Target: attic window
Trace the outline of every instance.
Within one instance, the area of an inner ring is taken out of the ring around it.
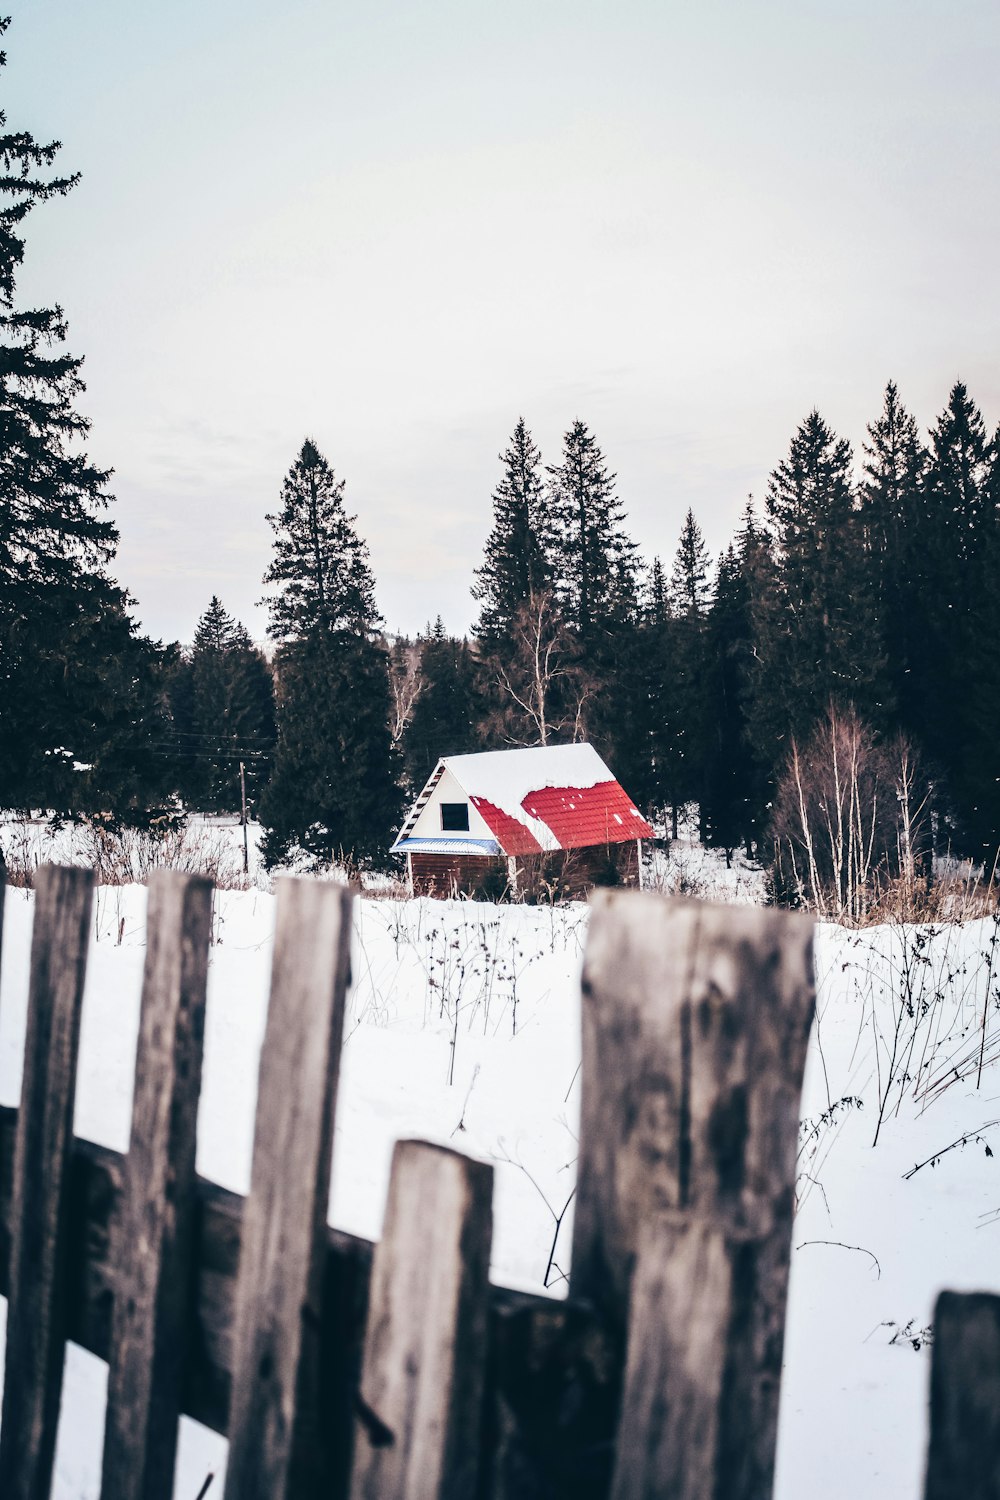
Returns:
[[[442,831],[458,832],[467,832],[469,828],[469,814],[468,803],[441,803],[441,825]]]

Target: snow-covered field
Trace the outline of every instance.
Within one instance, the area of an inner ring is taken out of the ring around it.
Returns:
[[[818,937],[819,1008],[808,1065],[779,1446],[778,1495],[783,1500],[918,1500],[923,1459],[929,1352],[924,1339],[938,1288],[991,1289],[1000,1284],[1000,1175],[986,1148],[1000,1149],[1000,1072],[990,1062],[1000,1047],[995,924],[989,921],[940,929],[880,928],[858,934],[825,927]],[[358,904],[353,989],[346,1033],[330,1209],[331,1223],[374,1239],[379,1233],[392,1143],[407,1134],[446,1141],[497,1163],[493,1280],[540,1291],[558,1216],[573,1188],[578,1104],[578,979],[588,917],[585,907],[536,908],[366,898]],[[217,893],[198,1157],[199,1172],[241,1193],[247,1190],[258,1051],[263,1031],[274,901],[264,890]],[[121,1150],[127,1145],[143,949],[144,888],[135,886],[99,888],[84,1013],[76,1113],[76,1133]],[[99,1361],[70,1348],[57,1461],[57,1500],[98,1495],[104,1377]],[[18,1102],[32,896],[12,889],[7,897],[0,999],[0,1102]],[[225,1453],[223,1440],[185,1422],[175,1494],[191,1498]],[[556,1243],[551,1294],[562,1295],[571,1239],[571,1208]],[[988,989],[986,1062],[977,1088],[982,1016]]]

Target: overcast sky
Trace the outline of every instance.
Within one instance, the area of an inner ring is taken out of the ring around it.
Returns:
[[[549,463],[558,461],[563,431],[579,416],[602,444],[643,554],[671,558],[689,504],[714,552],[726,544],[748,491],[761,495],[796,426],[813,406],[858,446],[891,377],[923,427],[934,421],[958,375],[994,425],[1000,417],[1000,105],[1000,7],[995,0],[684,0],[417,0],[268,0],[13,0],[2,95],[10,126],[64,141],[61,167],[84,173],[79,188],[30,216],[21,302],[61,302],[70,321],[70,349],[84,356],[92,457],[115,468],[120,575],[153,635],[187,640],[213,592],[260,637],[266,621],[257,607],[281,481],[308,433],[346,481],[348,502],[369,545],[387,625],[412,631],[440,612],[451,630],[467,630],[475,614],[468,588],[489,528],[499,454],[522,413]]]

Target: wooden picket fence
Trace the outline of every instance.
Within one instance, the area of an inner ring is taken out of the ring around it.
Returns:
[[[130,1150],[123,1156],[72,1137],[75,1074],[93,889],[90,871],[47,866],[37,881],[21,1106],[0,1112],[0,1288],[9,1299],[0,1458],[2,1500],[45,1500],[50,1492],[66,1339],[90,1349],[109,1363],[102,1500],[171,1500],[179,1414],[186,1413],[229,1437],[226,1500],[549,1500],[765,1500],[772,1490],[801,1082],[813,1005],[812,922],[799,915],[606,892],[594,900],[584,972],[582,1114],[570,1295],[563,1304],[490,1286],[492,1168],[444,1148],[404,1141],[395,1148],[383,1238],[376,1247],[326,1227],[334,1121],[351,933],[352,894],[328,883],[280,882],[269,1013],[261,1057],[251,1187],[245,1201],[194,1174],[212,891],[202,878],[163,872],[152,878]],[[1000,1298],[944,1296],[938,1307],[926,1500],[1000,1496]]]

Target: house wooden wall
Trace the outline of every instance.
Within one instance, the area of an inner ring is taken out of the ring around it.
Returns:
[[[622,843],[518,857],[516,861],[518,894],[532,899],[551,889],[565,897],[582,897],[595,885],[638,886],[638,845],[634,840]],[[508,860],[504,856],[490,857],[462,854],[415,853],[410,856],[414,894],[446,898],[457,893],[475,895],[487,890],[490,897],[497,898],[508,878]]]
[[[410,857],[414,894],[446,898],[458,893],[475,894],[495,882],[505,882],[507,878],[507,861],[505,857],[493,856],[478,856],[458,853],[436,854],[413,852]]]

